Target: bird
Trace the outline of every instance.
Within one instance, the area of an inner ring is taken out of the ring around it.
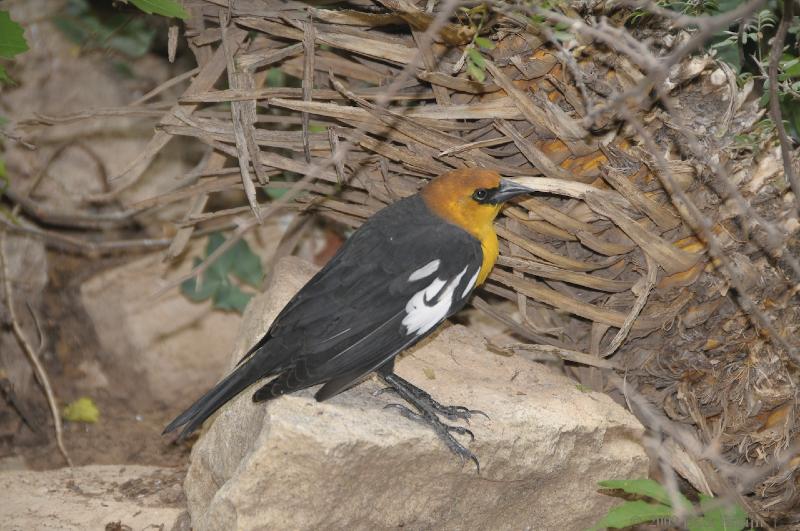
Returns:
[[[443,420],[468,420],[472,415],[485,413],[462,406],[446,406],[394,372],[396,356],[432,333],[441,323],[464,307],[473,291],[486,280],[498,257],[498,238],[492,225],[504,202],[533,190],[501,177],[495,170],[463,167],[435,177],[417,193],[401,199],[373,214],[346,240],[335,255],[299,291],[279,313],[269,328],[224,378],[166,426],[164,434],[183,428],[177,439],[184,439],[227,402],[255,383],[263,380],[263,385],[251,396],[254,402],[268,401],[305,388],[321,385],[314,395],[317,401],[326,401],[375,373],[388,385],[383,391],[392,391],[411,406],[390,403],[405,417],[429,425],[448,448],[463,461],[472,460],[480,471],[478,458],[452,434],[468,435],[474,441],[474,434],[462,426],[446,424]]]

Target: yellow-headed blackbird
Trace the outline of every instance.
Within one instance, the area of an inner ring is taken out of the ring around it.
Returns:
[[[166,427],[165,433],[184,425],[180,438],[192,432],[219,408],[257,380],[271,378],[252,396],[255,402],[269,400],[294,391],[322,384],[314,397],[321,402],[353,386],[375,370],[389,387],[417,410],[395,404],[404,416],[429,424],[453,452],[478,464],[474,455],[453,437],[452,432],[472,436],[468,429],[443,423],[439,418],[466,419],[476,412],[460,406],[442,406],[425,392],[393,373],[395,356],[433,332],[440,323],[463,307],[474,289],[486,279],[498,255],[498,241],[492,224],[504,201],[531,190],[501,178],[496,172],[477,169],[460,169],[434,179],[418,193],[382,209],[357,229],[328,263],[285,306],[264,336],[246,354],[234,370]]]

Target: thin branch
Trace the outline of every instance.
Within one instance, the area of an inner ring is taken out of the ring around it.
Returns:
[[[793,18],[794,0],[784,0],[783,5],[784,12],[776,34],[772,42],[768,71],[770,103],[770,113],[776,128],[780,142],[785,176],[790,185],[795,197],[795,206],[800,205],[800,182],[793,166],[791,145],[784,127],[778,94],[778,68],[788,30]]]
[[[6,236],[7,232],[3,229],[0,233],[0,269],[2,270],[6,303],[9,312],[13,330],[35,372],[38,380],[44,390],[53,420],[57,446],[68,465],[72,468],[73,464],[65,447],[63,439],[63,432],[58,404],[47,373],[39,358],[39,354],[32,346],[20,324],[17,315],[5,250]],[[45,342],[40,340],[40,351],[44,346]],[[39,329],[38,321],[34,317],[38,331]]]

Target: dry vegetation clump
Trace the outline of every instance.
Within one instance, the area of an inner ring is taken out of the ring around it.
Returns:
[[[385,205],[416,190],[430,178],[456,167],[491,167],[542,192],[507,207],[496,224],[502,247],[498,266],[472,304],[503,324],[522,342],[497,346],[520,354],[548,360],[593,389],[605,391],[625,402],[649,429],[657,474],[668,487],[680,484],[675,472],[699,492],[736,499],[755,517],[778,523],[797,522],[800,499],[797,410],[798,346],[796,204],[781,156],[792,169],[794,153],[781,151],[772,128],[765,131],[753,82],[741,86],[730,67],[701,50],[705,38],[758,9],[761,2],[742,3],[733,12],[694,18],[642,3],[654,15],[633,29],[621,24],[632,9],[574,3],[550,10],[510,2],[464,6],[454,0],[417,5],[404,0],[358,1],[315,7],[295,1],[188,1],[184,35],[199,64],[182,96],[162,115],[148,148],[112,181],[110,196],[136,183],[152,159],[176,136],[188,136],[205,145],[209,156],[174,191],[128,207],[117,217],[143,219],[167,205],[180,204],[182,213],[170,220],[176,230],[164,244],[170,260],[180,255],[190,238],[217,229],[233,229],[233,237],[193,272],[197,274],[239,237],[279,210],[297,209],[310,215],[297,219],[278,252],[290,253],[313,214],[351,228]],[[216,193],[243,190],[242,203],[215,210],[206,206]],[[158,109],[158,91],[128,110]],[[287,190],[279,199],[269,199],[265,190]],[[75,243],[51,238],[52,244],[69,247]]]

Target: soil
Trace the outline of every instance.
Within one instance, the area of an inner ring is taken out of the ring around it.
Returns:
[[[43,358],[57,398],[61,406],[83,396],[90,396],[100,410],[101,420],[94,424],[64,422],[64,443],[75,465],[100,464],[134,464],[185,468],[192,440],[177,445],[160,433],[174,412],[152,397],[133,368],[122,360],[111,360],[104,356],[91,322],[80,301],[79,286],[89,276],[120,263],[119,259],[92,260],[62,254],[48,253],[49,284],[44,294],[42,322],[49,346]],[[41,470],[64,466],[64,462],[56,447],[50,418],[46,415],[47,423],[38,435],[21,423],[14,445],[0,445],[0,458],[22,457],[27,468]],[[85,367],[100,367],[97,375],[86,374]],[[107,385],[98,386],[98,378],[107,380]],[[4,422],[12,422],[13,416],[3,416]],[[9,427],[0,425],[0,432],[7,432]]]

